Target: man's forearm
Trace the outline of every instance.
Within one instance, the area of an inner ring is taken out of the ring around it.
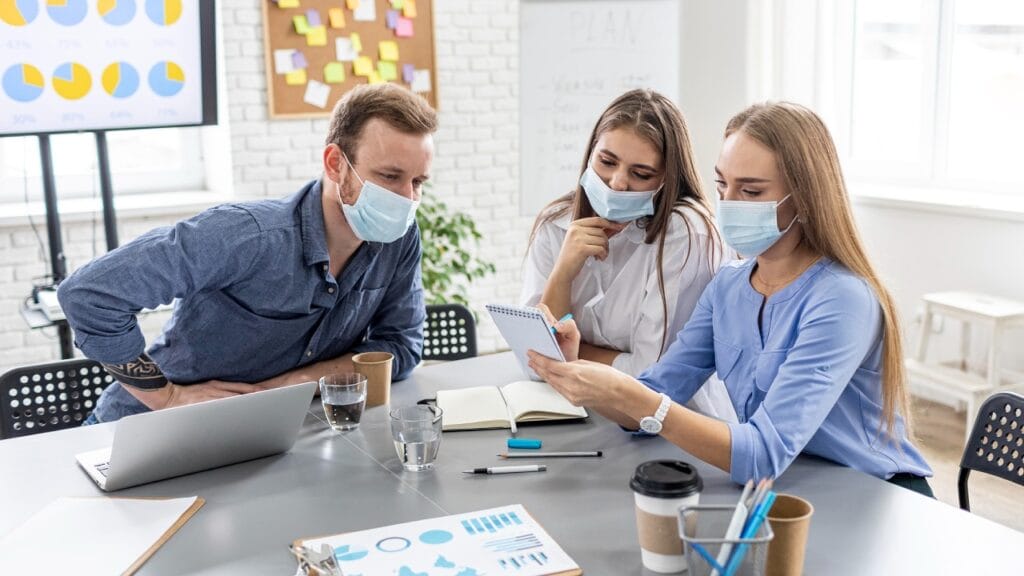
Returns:
[[[354,367],[352,360],[353,354],[345,354],[335,358],[314,363],[286,372],[268,380],[258,383],[262,388],[277,388],[310,381],[317,381],[323,376],[328,374],[354,372]]]
[[[163,408],[168,404],[171,387],[158,365],[144,352],[139,358],[122,364],[103,364],[104,368],[122,384],[124,389],[149,408],[155,410]]]

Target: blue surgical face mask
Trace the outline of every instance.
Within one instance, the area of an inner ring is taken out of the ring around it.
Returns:
[[[725,242],[743,256],[750,258],[758,256],[777,242],[779,238],[789,231],[797,220],[796,216],[782,232],[778,229],[776,208],[791,197],[788,195],[779,202],[771,201],[754,202],[750,201],[737,201],[719,200],[718,221]]]
[[[362,184],[360,194],[355,204],[350,206],[342,202],[342,210],[352,230],[360,240],[373,242],[390,243],[402,237],[415,220],[416,212],[419,202],[411,200],[371,182],[363,180],[352,166],[347,157],[343,155],[350,168]]]
[[[589,164],[579,181],[583,188],[594,211],[601,217],[614,222],[629,222],[655,213],[653,198],[658,190],[643,192],[620,192],[609,187],[593,169]]]

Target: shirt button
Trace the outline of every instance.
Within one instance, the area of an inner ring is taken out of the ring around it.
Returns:
[[[328,269],[328,265],[326,264],[325,263],[322,267],[323,271],[327,271]]]
[[[328,293],[333,294],[335,291],[334,287],[330,287],[327,289]]]
[[[307,350],[306,352],[306,356],[308,357],[312,355],[312,351],[311,350]]]

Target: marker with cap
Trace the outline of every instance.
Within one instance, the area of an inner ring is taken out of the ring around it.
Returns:
[[[469,470],[464,470],[463,474],[486,474],[490,475],[499,474],[534,472],[543,472],[547,470],[547,465],[524,465],[520,466],[506,466],[492,467],[476,468]]]
[[[602,457],[603,451],[568,451],[566,452],[544,452],[522,453],[501,453],[496,456],[504,459],[527,458],[546,458],[569,457]],[[509,442],[511,448],[511,439]],[[537,448],[540,447],[538,442]]]

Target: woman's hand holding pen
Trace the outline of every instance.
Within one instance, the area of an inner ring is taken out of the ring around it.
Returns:
[[[565,319],[556,319],[547,306],[540,302],[536,307],[541,311],[554,331],[557,342],[566,361],[571,362],[579,359],[579,350],[581,339],[580,333],[575,323],[571,318]]]

